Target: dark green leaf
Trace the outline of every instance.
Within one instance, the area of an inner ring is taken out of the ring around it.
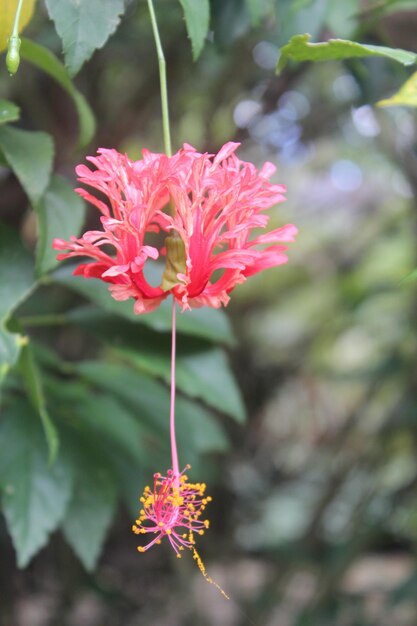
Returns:
[[[7,126],[0,126],[0,149],[10,167],[16,175],[28,196],[32,204],[37,204],[49,183],[51,174],[54,149],[51,137],[47,133],[27,131]]]
[[[75,87],[65,67],[51,51],[39,44],[27,39],[23,38],[20,51],[21,56],[48,74],[61,85],[73,100],[78,114],[80,131],[79,142],[81,146],[87,145],[91,140],[94,135],[96,126],[94,115],[88,103],[82,94]]]
[[[117,27],[124,10],[124,0],[90,0],[86,1],[72,0],[46,0],[46,5],[50,18],[54,21],[57,32],[62,40],[65,58],[65,63],[71,75],[76,74],[81,67],[92,55],[95,50],[101,48]]]
[[[39,238],[36,252],[37,254],[36,265],[37,273],[42,274],[53,268],[57,264],[56,257],[57,252],[52,247],[52,242],[55,237],[66,239],[78,233],[84,221],[85,209],[84,202],[75,192],[67,180],[59,176],[53,176],[50,186],[36,207],[36,211],[38,215],[39,233]]]
[[[111,395],[85,393],[74,407],[74,411],[84,425],[87,425],[95,431],[98,437],[108,437],[110,441],[117,445],[123,455],[129,454],[132,458],[141,460],[144,465],[147,457],[149,463],[149,453],[147,449],[145,440],[146,434],[144,428],[130,410]]]
[[[11,367],[16,363],[21,347],[25,340],[21,335],[9,332],[5,326],[7,319],[13,311],[33,289],[35,284],[32,259],[28,252],[23,248],[16,232],[0,224],[0,383]]]
[[[115,512],[117,491],[114,478],[106,462],[89,448],[84,450],[78,443],[77,449],[73,451],[73,463],[76,468],[75,478],[77,487],[74,491],[66,513],[63,528],[65,537],[87,570],[92,572],[99,556],[104,539]]]
[[[16,232],[4,225],[0,224],[0,321],[7,319],[8,315],[23,301],[33,288],[35,283],[32,257],[23,247]]]
[[[209,0],[179,0],[184,12],[187,30],[192,45],[193,59],[197,60],[203,49],[209,26],[210,16],[210,7]]]
[[[18,120],[20,116],[20,108],[13,103],[3,99],[0,99],[0,124],[4,124],[10,122]]]
[[[143,466],[137,461],[133,460],[127,455],[123,456],[113,446],[108,446],[107,456],[112,465],[112,469],[117,479],[119,493],[123,499],[124,503],[134,520],[138,513],[138,496],[142,494],[145,483],[145,475],[148,482],[149,480],[149,470],[144,471]],[[151,467],[155,468],[155,460]],[[162,467],[163,463],[158,466]]]
[[[52,276],[53,280],[77,292],[97,304],[105,311],[125,318],[133,322],[145,325],[158,331],[169,331],[171,327],[171,303],[170,299],[165,300],[160,307],[151,313],[143,315],[135,315],[133,311],[133,300],[118,302],[112,298],[105,283],[96,279],[85,279],[79,276],[72,276],[73,267],[66,266],[56,270]],[[180,333],[201,337],[213,341],[229,344],[233,344],[234,340],[232,331],[227,317],[224,311],[207,308],[200,308],[177,315],[177,328]]]
[[[327,42],[313,43],[309,43],[310,35],[306,34],[302,34],[293,36],[288,44],[281,48],[277,69],[277,74],[284,68],[288,60],[301,61],[315,61],[342,60],[352,58],[371,57],[383,57],[391,59],[406,65],[410,65],[415,63],[417,59],[417,54],[405,50],[380,46],[367,45],[347,40],[337,39],[331,39]]]
[[[243,403],[223,350],[205,345],[197,344],[184,338],[178,345],[177,353],[176,374],[177,387],[188,396],[201,399],[210,406],[217,409],[241,422],[245,419],[245,413]],[[170,341],[168,335],[162,338],[148,332],[148,337],[143,336],[137,350],[126,348],[119,349],[120,353],[129,359],[131,363],[141,370],[152,375],[162,377],[168,384],[170,380]]]
[[[118,488],[124,499],[125,503],[132,515],[137,515],[137,506],[138,494],[143,488],[142,476],[145,468],[148,475],[158,467],[165,467],[169,455],[168,438],[159,436],[153,427],[144,425],[138,418],[137,411],[108,393],[92,390],[89,382],[74,378],[72,380],[47,377],[45,381],[51,407],[71,428],[76,435],[75,447],[84,446],[104,458],[118,484]],[[73,372],[72,367],[68,364],[63,364],[65,370]],[[64,441],[67,445],[69,438],[67,432]],[[37,346],[37,354],[41,354]]]
[[[164,386],[151,378],[133,371],[129,368],[122,365],[111,364],[103,362],[83,362],[76,366],[77,370],[83,377],[96,385],[105,392],[110,392],[125,402],[134,409],[140,421],[151,426],[167,436],[169,431],[169,407],[170,403],[169,390]],[[227,449],[227,441],[223,432],[209,411],[195,403],[179,396],[176,406],[176,419],[179,444],[183,452],[184,462],[193,462],[196,452],[223,451]]]
[[[46,544],[49,534],[55,530],[63,519],[72,491],[72,471],[67,459],[60,454],[53,466],[48,465],[46,446],[39,421],[29,405],[15,402],[12,407],[5,411],[0,422],[0,439],[3,443],[0,456],[0,482],[3,493],[3,509],[7,523],[17,554],[18,567],[25,567],[36,553]]]
[[[233,417],[239,421],[244,420],[245,413],[240,394],[232,375],[224,352],[205,341],[188,336],[180,336],[177,345],[177,387],[189,396],[203,399],[207,404]],[[94,334],[108,344],[116,347],[121,355],[126,358],[140,370],[155,376],[161,376],[167,383],[170,379],[170,366],[171,334],[155,332],[141,325],[134,325],[123,320],[117,321],[112,317],[105,314],[100,316],[94,311],[84,310],[71,317],[83,328]]]
[[[34,408],[38,414],[41,420],[49,451],[49,458],[50,464],[54,462],[58,453],[59,441],[58,434],[54,424],[52,421],[47,409],[40,373],[33,353],[31,344],[28,342],[23,348],[21,353],[19,365],[21,373],[24,379],[29,398]]]

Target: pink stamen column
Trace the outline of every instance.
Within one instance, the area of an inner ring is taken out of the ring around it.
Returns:
[[[172,298],[172,326],[171,330],[172,334],[171,349],[171,374],[170,405],[170,437],[172,461],[172,467],[175,478],[175,482],[179,484],[179,475],[180,477],[176,438],[175,427],[175,408],[176,386],[176,301],[174,295]]]

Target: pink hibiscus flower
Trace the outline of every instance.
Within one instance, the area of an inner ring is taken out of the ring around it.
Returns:
[[[139,552],[143,553],[156,544],[160,544],[163,538],[167,537],[178,558],[182,556],[181,552],[187,549],[191,551],[198,567],[206,580],[217,588],[227,600],[229,598],[222,588],[208,575],[204,564],[195,547],[195,534],[203,535],[209,527],[209,519],[200,519],[208,503],[213,499],[205,495],[206,487],[205,483],[190,483],[185,472],[191,468],[188,464],[185,469],[180,473],[172,469],[168,470],[166,477],[158,473],[154,475],[154,483],[153,490],[147,485],[140,499],[141,507],[138,518],[132,528],[133,532],[138,535],[151,535],[151,540],[146,544],[137,548]]]
[[[266,268],[286,263],[285,243],[293,241],[297,230],[292,224],[252,237],[252,229],[267,227],[268,217],[264,211],[284,200],[284,186],[271,184],[268,179],[276,169],[271,163],[266,163],[259,172],[253,164],[241,160],[234,154],[239,144],[229,142],[223,146],[217,155],[202,154],[186,143],[173,157],[144,151],[142,160],[134,162],[115,150],[99,149],[99,157],[87,157],[96,169],[92,170],[81,164],[76,169],[80,182],[94,188],[107,198],[108,204],[82,188],[75,191],[100,210],[103,230],[88,231],[80,238],[72,237],[69,242],[55,238],[53,248],[64,251],[57,256],[58,260],[81,256],[90,257],[94,262],[80,264],[74,272],[87,278],[94,277],[110,283],[110,291],[115,300],[136,299],[134,309],[137,314],[154,310],[170,292],[184,309],[206,305],[217,308],[228,303],[230,292],[248,277]],[[149,259],[155,261],[161,255],[166,256],[166,268],[161,286],[152,286],[145,276],[144,267]],[[166,245],[160,250],[145,243],[146,233],[163,231],[166,235]]]
[[[132,528],[136,534],[150,534],[155,537],[146,545],[138,547],[138,551],[143,552],[147,550],[156,543],[160,543],[162,538],[166,536],[176,553],[177,557],[181,557],[180,552],[186,548],[194,550],[194,533],[202,535],[209,526],[209,521],[200,519],[206,506],[211,500],[211,496],[205,496],[206,485],[202,483],[189,483],[185,471],[191,467],[187,466],[183,472],[176,474],[173,469],[168,470],[166,477],[162,476],[158,473],[154,475],[154,487],[152,491],[147,485],[140,500],[143,508],[139,511],[139,516]]]

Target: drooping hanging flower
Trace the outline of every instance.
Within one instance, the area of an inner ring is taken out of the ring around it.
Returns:
[[[181,552],[186,548],[193,550],[195,543],[194,534],[203,535],[205,530],[209,527],[209,521],[201,518],[206,506],[211,500],[211,496],[205,496],[206,483],[190,483],[185,472],[191,467],[187,466],[181,474],[176,474],[172,469],[168,470],[167,475],[155,474],[153,490],[148,486],[145,487],[143,495],[140,499],[142,506],[135,524],[132,529],[137,534],[154,535],[153,539],[146,545],[137,547],[139,552],[144,552],[154,545],[159,544],[166,535],[177,556],[181,559]]]
[[[190,550],[201,572],[208,582],[217,587],[224,596],[228,597],[218,584],[207,574],[204,564],[195,546],[195,534],[202,535],[209,526],[209,520],[201,518],[207,505],[213,498],[205,495],[206,487],[205,483],[190,483],[185,472],[189,470],[191,466],[186,466],[182,473],[176,473],[173,469],[168,470],[166,476],[155,473],[153,489],[146,485],[140,500],[142,506],[138,518],[132,528],[133,532],[138,535],[151,535],[151,540],[146,544],[138,547],[138,551],[143,553],[156,544],[160,544],[163,538],[167,537],[178,558],[182,556],[182,552],[186,549]]]
[[[73,273],[101,279],[110,284],[110,291],[115,300],[135,299],[135,313],[153,311],[170,292],[184,309],[201,306],[219,307],[228,303],[230,292],[248,277],[266,268],[286,263],[285,243],[293,241],[297,230],[292,224],[252,237],[253,229],[266,228],[269,217],[263,212],[284,200],[285,187],[273,184],[268,181],[276,167],[267,162],[259,172],[253,164],[241,160],[234,154],[239,144],[229,142],[223,146],[217,155],[202,154],[186,143],[173,157],[144,151],[142,160],[134,162],[115,150],[99,149],[99,157],[87,157],[96,169],[92,170],[81,164],[76,169],[80,182],[94,188],[107,198],[107,203],[83,189],[77,189],[78,193],[100,210],[103,230],[88,231],[80,238],[72,237],[70,242],[54,239],[54,248],[64,251],[57,256],[58,260],[81,256],[90,257],[94,262],[81,264]],[[143,271],[149,259],[155,261],[161,254],[167,258],[161,285],[156,287],[149,283]],[[166,235],[165,246],[160,250],[145,243],[147,233],[163,231]]]

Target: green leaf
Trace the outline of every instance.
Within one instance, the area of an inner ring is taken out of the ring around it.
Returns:
[[[31,344],[28,341],[23,348],[21,353],[19,365],[21,373],[25,382],[28,395],[33,407],[39,415],[43,428],[49,451],[49,462],[52,464],[56,460],[59,444],[58,434],[54,424],[48,412],[42,384],[40,372],[36,363]]]
[[[20,51],[21,56],[46,73],[54,79],[68,94],[72,99],[76,108],[79,120],[79,143],[81,147],[87,145],[91,140],[94,135],[96,128],[96,124],[94,115],[86,99],[75,87],[65,67],[51,51],[38,43],[23,38]]]
[[[182,336],[177,343],[177,387],[188,396],[202,399],[209,405],[242,422],[245,417],[245,412],[241,398],[223,350],[213,347],[210,343],[188,336]],[[170,364],[171,334],[155,332],[141,325],[134,325],[123,320],[115,321],[114,317],[97,315],[94,311],[85,310],[72,317],[78,325],[99,337],[103,341],[117,348],[118,352],[140,370],[155,376],[161,376],[167,383],[170,379]]]
[[[232,417],[241,423],[245,418],[245,413],[240,394],[227,362],[224,352],[220,349],[206,349],[194,351],[178,350],[176,370],[177,387],[188,396],[201,399],[210,406]],[[146,373],[162,377],[168,383],[170,379],[170,364],[168,350],[153,349],[148,345],[147,348],[137,351],[122,349],[118,351],[128,358],[131,363]]]
[[[156,458],[164,461],[168,454],[168,438],[159,436],[166,433],[165,419],[155,425],[155,420],[145,419],[145,421],[139,419],[135,396],[127,395],[127,402],[125,395],[112,395],[82,371],[81,374],[85,380],[75,377],[71,380],[45,376],[45,384],[51,409],[70,425],[77,429],[77,434],[82,432],[91,440],[94,447],[105,447],[107,456],[111,452],[112,457],[122,457],[133,465],[154,469]],[[66,373],[79,374],[79,369],[68,363],[61,362],[54,367],[60,368]],[[104,364],[104,379],[106,379],[106,364]],[[92,384],[101,389],[90,389]],[[37,345],[36,353],[41,354]],[[91,370],[96,371],[93,365]],[[110,364],[110,376],[112,371]]]
[[[66,513],[63,528],[64,534],[66,539],[87,570],[92,571],[96,565],[107,531],[115,513],[117,498],[117,492],[114,477],[105,460],[89,447],[84,449],[78,442],[77,446],[72,452],[72,462],[77,469],[75,475],[76,485]]]
[[[25,567],[31,559],[47,542],[49,534],[57,528],[63,519],[72,491],[72,474],[71,467],[66,457],[59,456],[52,467],[48,463],[45,442],[38,420],[29,405],[15,402],[11,407],[5,411],[0,422],[0,439],[3,443],[0,456],[0,482],[3,493],[2,504],[7,523],[17,554],[18,567]]]
[[[158,309],[149,314],[137,315],[133,313],[133,300],[119,302],[113,299],[109,293],[107,284],[97,279],[86,279],[80,276],[73,276],[72,271],[75,267],[67,265],[56,270],[51,277],[54,281],[75,291],[97,304],[105,311],[129,320],[135,323],[142,324],[158,331],[169,331],[171,327],[171,299],[164,300]],[[226,315],[223,311],[216,309],[211,309],[207,307],[177,314],[177,326],[178,332],[232,345],[234,341],[233,333]],[[74,310],[74,314],[69,316],[76,321],[78,316]]]
[[[243,422],[245,418],[245,412],[242,400],[224,351],[220,349],[211,349],[198,351],[190,350],[187,355],[187,350],[179,352],[177,375],[178,384],[181,390],[191,397],[200,398],[209,405],[234,418],[239,422]],[[170,379],[168,369],[158,371],[155,369],[153,373],[161,375],[168,383]]]
[[[78,233],[83,223],[85,214],[85,206],[83,201],[75,192],[67,180],[59,176],[53,176],[49,187],[36,207],[36,211],[38,216],[39,236],[36,252],[36,268],[38,276],[57,266],[56,256],[57,252],[52,247],[53,238],[57,237],[67,240],[70,236]]]
[[[22,344],[26,341],[21,335],[9,332],[6,327],[6,322],[13,311],[30,293],[34,287],[35,283],[32,258],[27,251],[23,248],[16,232],[0,223],[0,383],[10,369],[17,361]]]
[[[286,45],[281,48],[279,61],[277,67],[277,73],[281,72],[288,60],[301,61],[316,61],[339,60],[372,56],[389,58],[405,65],[410,65],[416,63],[417,58],[417,54],[405,50],[381,46],[367,45],[347,40],[337,39],[331,39],[327,42],[313,43],[309,42],[310,38],[310,34],[300,34],[293,37]]]
[[[124,10],[124,0],[90,0],[86,1],[74,0],[46,0],[46,5],[50,18],[54,21],[57,32],[62,40],[65,59],[65,63],[71,75],[76,74],[84,63],[90,58],[95,50],[103,47],[109,37],[116,29]]]
[[[188,35],[191,41],[193,54],[193,59],[197,60],[201,53],[203,48],[209,27],[210,15],[210,7],[209,0],[179,0],[183,9]]]
[[[0,99],[0,125],[18,120],[20,116],[20,108],[15,104],[4,99]]]
[[[138,510],[138,495],[142,494],[145,483],[145,476],[148,483],[149,479],[149,469],[145,472],[143,466],[137,461],[132,460],[129,456],[120,455],[114,447],[108,446],[107,453],[107,457],[112,466],[112,470],[116,478],[120,495],[123,499],[123,501],[133,519],[137,518]],[[166,465],[161,462],[158,467],[162,467]],[[152,465],[151,468],[155,468],[155,459]]]
[[[25,338],[18,334],[10,332],[0,324],[0,385],[8,373],[11,367],[17,362],[22,345],[25,343]]]
[[[28,131],[6,126],[0,126],[0,149],[10,167],[16,175],[33,205],[38,202],[49,183],[51,174],[54,149],[51,137],[43,132]]]
[[[417,107],[417,72],[415,72],[401,87],[398,91],[389,98],[381,100],[376,104],[381,107],[398,106],[402,106]]]
[[[119,452],[125,457],[127,452],[133,459],[141,460],[144,465],[147,457],[149,462],[149,454],[145,440],[146,434],[144,429],[132,412],[111,395],[98,393],[93,394],[87,393],[76,403],[73,410],[84,426],[86,425],[96,433],[98,437],[107,437],[111,442],[119,447]]]
[[[202,399],[208,405],[232,417],[241,422],[245,420],[245,411],[239,391],[230,369],[225,353],[222,349],[213,347],[207,343],[184,337],[177,344],[176,379],[178,389],[190,397]],[[119,347],[117,351],[138,369],[148,374],[161,377],[166,383],[170,383],[170,358],[171,340],[168,334],[159,334],[148,331],[141,330],[135,335],[128,332],[124,337],[125,347]],[[111,340],[111,335],[99,332],[103,339]],[[116,341],[120,340],[120,336],[116,334]]]
[[[77,372],[83,377],[107,393],[112,393],[133,408],[140,421],[151,426],[166,437],[169,432],[169,416],[170,396],[168,388],[151,378],[133,371],[126,366],[101,362],[89,361],[76,365]],[[178,396],[176,404],[176,421],[179,445],[183,451],[184,463],[189,462],[193,463],[197,453],[213,451],[225,451],[228,445],[225,434],[214,419],[211,413],[196,403]]]
[[[23,247],[19,239],[17,232],[0,223],[0,322],[6,320],[11,312],[27,297],[33,288],[35,283],[32,257]]]

